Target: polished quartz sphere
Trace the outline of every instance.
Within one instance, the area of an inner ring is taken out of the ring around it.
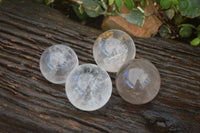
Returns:
[[[75,68],[69,75],[66,81],[66,83],[65,87],[67,96],[70,102],[77,108],[81,110],[88,111],[93,111],[98,109],[105,105],[108,101],[111,95],[112,91],[112,83],[110,78],[106,71],[96,65],[92,64],[84,64]]]
[[[53,45],[45,50],[42,54],[42,55],[40,59],[40,68],[41,72],[46,79],[51,82],[57,84],[64,84],[69,73],[77,66],[78,66],[78,59],[76,53],[69,47],[65,45]]]
[[[160,87],[161,81],[160,77],[159,72],[155,66],[150,62],[148,60],[142,59],[134,59],[136,60],[132,60],[124,64],[120,70],[117,74],[116,81],[116,85],[119,95],[126,101],[133,104],[144,104],[150,101],[158,94]]]
[[[101,34],[96,40],[93,47],[93,54],[95,61],[97,64],[99,66],[105,69],[106,71],[111,72],[118,72],[118,71],[123,64],[129,60],[134,59],[135,57],[136,50],[135,45],[131,37],[126,33],[120,30],[110,30]]]

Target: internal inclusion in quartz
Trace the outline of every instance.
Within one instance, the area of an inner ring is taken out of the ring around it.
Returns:
[[[77,67],[70,73],[66,81],[66,83],[65,87],[67,96],[70,102],[76,107],[81,110],[87,111],[91,111],[99,109],[107,103],[111,95],[112,91],[112,83],[110,78],[106,71],[99,67],[95,65],[91,64],[85,64]]]
[[[134,42],[133,41],[131,37],[126,33],[122,31],[118,30],[110,30],[101,34],[96,40],[93,47],[93,55],[95,60],[97,64],[98,65],[106,70],[106,71],[111,72],[117,72],[123,64],[129,60],[134,59],[136,51]]]
[[[76,53],[69,47],[65,45],[53,45],[45,50],[42,55],[40,59],[40,69],[44,77],[49,81],[56,84],[64,84],[69,73],[77,66],[78,66],[78,59]]]
[[[123,65],[119,72],[117,73],[116,82],[116,86],[120,96],[125,100],[130,103],[135,104],[142,104],[146,103],[150,101],[158,94],[160,87],[160,76],[158,71],[154,65],[147,60],[143,59],[134,59],[136,60],[132,60],[127,63]]]

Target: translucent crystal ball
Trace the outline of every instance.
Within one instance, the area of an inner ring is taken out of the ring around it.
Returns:
[[[107,103],[111,95],[112,91],[112,83],[110,78],[106,71],[99,67],[95,65],[91,64],[84,64],[75,68],[69,75],[66,81],[66,83],[65,87],[67,96],[70,102],[77,108],[81,110],[87,111],[91,111],[99,109]]]
[[[116,85],[119,95],[126,101],[133,104],[142,104],[146,103],[150,101],[158,94],[160,87],[161,80],[160,77],[159,73],[156,67],[151,63],[147,60],[143,59],[134,59],[136,60],[132,60],[123,65],[119,72],[117,74],[116,81]]]
[[[101,34],[96,40],[93,47],[93,55],[97,65],[105,69],[106,71],[111,72],[117,72],[123,64],[129,60],[134,59],[135,57],[136,50],[135,45],[131,37],[126,33],[120,30],[110,30]]]
[[[53,45],[45,50],[42,54],[42,55],[40,59],[40,68],[41,72],[46,79],[51,82],[57,84],[64,84],[69,73],[77,66],[78,66],[78,59],[76,53],[69,47],[65,45]]]

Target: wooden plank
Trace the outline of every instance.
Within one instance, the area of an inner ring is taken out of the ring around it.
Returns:
[[[101,109],[93,112],[87,112],[81,111],[73,107],[69,102],[65,94],[64,86],[52,84],[45,80],[41,74],[39,68],[39,59],[42,52],[48,47],[54,44],[66,44],[73,48],[78,55],[81,64],[86,63],[95,63],[92,54],[92,46],[96,37],[102,32],[79,24],[68,19],[60,13],[52,8],[29,1],[19,0],[4,0],[0,7],[0,132],[6,133],[15,132],[72,132],[139,132],[143,133],[156,132],[163,132],[198,133],[200,129],[200,48],[191,46],[173,41],[156,38],[143,39],[139,38],[133,38],[136,43],[137,51],[137,58],[145,58],[150,60],[156,65],[160,72],[162,80],[161,90],[156,98],[151,102],[147,104],[138,106],[132,105],[124,101],[118,94],[114,85],[113,94],[107,105]],[[115,74],[110,74],[114,83],[115,78]]]

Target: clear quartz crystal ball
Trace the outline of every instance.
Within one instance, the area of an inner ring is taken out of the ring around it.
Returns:
[[[136,50],[135,45],[131,37],[126,33],[120,30],[110,30],[101,34],[96,40],[93,47],[93,55],[97,65],[105,69],[106,71],[111,72],[118,72],[118,71],[123,64],[129,60],[134,59],[135,57]]]
[[[160,77],[159,72],[155,66],[147,60],[143,59],[134,59],[136,60],[132,60],[124,64],[120,70],[117,74],[116,81],[116,85],[119,95],[126,101],[133,104],[144,104],[150,101],[158,94],[160,87],[161,81]]]
[[[69,47],[65,45],[53,45],[45,50],[42,55],[40,59],[40,68],[41,72],[46,79],[51,82],[57,84],[64,84],[69,73],[77,66],[78,66],[78,59],[76,53]]]
[[[66,83],[65,87],[67,96],[70,102],[77,108],[81,110],[88,111],[93,111],[98,109],[105,105],[108,101],[111,95],[112,91],[112,83],[110,78],[106,71],[96,65],[92,64],[84,64],[75,68],[69,75],[66,81]]]

